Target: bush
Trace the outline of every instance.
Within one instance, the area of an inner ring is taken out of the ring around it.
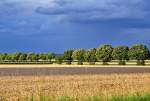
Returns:
[[[124,61],[119,61],[119,65],[126,65],[126,62]]]
[[[57,60],[56,63],[58,64],[62,64],[64,62],[61,60]]]
[[[63,63],[63,59],[64,59],[63,55],[55,57],[56,60],[58,64],[62,64]]]
[[[78,65],[83,65],[83,62],[82,61],[78,61]]]
[[[89,62],[89,65],[95,65],[95,62]]]
[[[103,65],[109,65],[108,62],[103,61]]]
[[[143,60],[137,60],[137,65],[145,65],[145,61]]]
[[[68,65],[71,65],[73,63],[71,62],[73,61],[70,60],[66,61],[67,66]]]
[[[51,61],[47,63],[52,64],[54,63]]]
[[[66,64],[70,65],[72,60],[74,60],[72,58],[73,50],[67,50],[65,51],[63,57],[64,55],[64,60],[66,63]]]

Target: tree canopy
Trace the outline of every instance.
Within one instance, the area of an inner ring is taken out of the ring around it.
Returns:
[[[147,46],[139,44],[135,44],[137,45],[133,45],[129,50],[128,55],[131,61],[132,60],[145,60],[149,58],[149,51],[147,47]]]
[[[114,47],[112,54],[112,56],[114,60],[128,60],[129,58],[128,57],[128,53],[129,49],[128,46],[119,46],[115,48]]]
[[[95,48],[91,48],[89,49],[85,52],[84,59],[85,57],[85,61],[91,62],[95,62],[96,60],[96,49]]]
[[[112,54],[113,49],[111,45],[103,45],[98,48],[97,49],[96,54],[97,60],[102,60],[104,62],[109,62],[112,58],[111,54]]]
[[[72,55],[72,57],[74,60],[83,61],[84,59],[85,50],[83,49],[78,49],[74,51]]]

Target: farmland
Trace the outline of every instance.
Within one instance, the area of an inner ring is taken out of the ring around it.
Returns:
[[[74,98],[78,101],[79,101],[84,98],[92,97],[96,96],[99,97],[103,96],[105,98],[112,96],[123,96],[121,95],[127,96],[134,95],[138,95],[148,94],[150,91],[150,74],[148,73],[137,73],[133,74],[112,74],[86,75],[66,75],[36,76],[1,76],[0,79],[0,96],[5,99],[9,101],[17,101],[25,98],[34,96],[34,101],[38,101],[39,97],[42,95],[52,98],[53,100],[48,101],[54,101],[54,100],[64,96],[69,96],[70,98]],[[65,100],[67,101],[74,101],[72,100]],[[90,101],[94,101],[92,100],[87,100]],[[64,100],[60,100],[63,101],[65,101]]]
[[[0,5],[0,101],[150,101],[150,26],[150,6],[149,8],[150,1],[146,0],[1,0]]]
[[[0,101],[150,101],[150,59],[150,53],[148,48],[144,45],[140,44],[136,44],[131,47],[125,46],[112,47],[111,45],[103,45],[97,48],[93,48],[85,50],[83,49],[70,50],[66,50],[63,54],[47,53],[23,53],[19,52],[13,53],[0,53]]]

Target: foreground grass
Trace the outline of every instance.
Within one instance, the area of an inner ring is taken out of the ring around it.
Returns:
[[[101,96],[97,96],[82,98],[78,99],[78,98],[65,97],[55,98],[47,97],[42,95],[38,98],[37,98],[33,96],[29,98],[23,99],[25,100],[20,99],[17,101],[150,101],[150,94],[146,94],[142,95],[137,95],[123,96],[112,96],[108,97],[104,96],[106,97]],[[3,101],[5,101],[4,99]]]
[[[7,101],[22,101],[22,99],[25,99],[25,101],[73,101],[150,101],[150,100],[140,100],[141,99],[150,99],[148,98],[150,91],[150,74],[148,73],[146,74],[121,74],[101,75],[80,75],[60,76],[29,76],[23,77],[25,76],[19,77],[12,76],[4,77],[0,77],[0,97],[4,98]],[[140,99],[138,100],[124,100],[128,98],[131,99],[136,99],[134,98]],[[65,97],[65,96],[69,96],[70,97]],[[40,96],[43,95],[45,96]],[[34,99],[37,98],[39,99]],[[108,98],[110,99],[105,99]],[[102,99],[104,100],[99,100]]]

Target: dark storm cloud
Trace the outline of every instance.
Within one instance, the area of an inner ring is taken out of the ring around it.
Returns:
[[[142,19],[148,16],[149,15],[149,11],[144,9],[147,9],[147,3],[149,3],[149,1],[143,0],[79,0],[81,1],[73,0],[55,0],[54,5],[50,7],[38,7],[36,10],[38,13],[45,14],[61,16],[61,15],[65,15],[66,18],[65,19],[77,21],[87,20],[90,21],[106,20],[113,19]]]
[[[122,45],[122,44],[129,45],[139,42],[140,43],[145,43],[149,45],[148,39],[150,36],[150,15],[149,13],[150,9],[149,5],[150,1],[146,0],[1,0],[0,3],[0,51],[19,51],[17,50],[26,51],[37,51],[39,52],[44,51],[48,51],[61,52],[69,48],[87,48],[96,47],[102,44]]]

